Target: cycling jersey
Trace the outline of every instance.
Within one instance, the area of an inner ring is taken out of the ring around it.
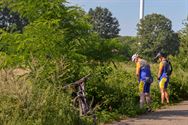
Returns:
[[[159,69],[161,72],[161,74],[159,78],[159,84],[160,88],[164,89],[165,88],[166,89],[168,85],[169,79],[168,74],[167,76],[167,71],[168,65],[167,61],[165,59],[161,61],[160,64]]]
[[[149,64],[145,61],[146,60],[141,59],[137,62],[136,67],[136,74],[140,76],[138,76],[139,78],[139,90],[142,94],[142,92],[145,93],[149,93],[150,89],[150,83],[146,83],[146,79],[149,77],[151,77],[151,73]]]
[[[164,77],[167,78],[169,76],[167,74],[168,64],[166,60],[162,60],[160,63],[159,70],[162,71],[160,78],[160,79]]]
[[[140,80],[145,81],[146,79],[146,77],[151,77],[151,73],[149,64],[145,61],[145,60],[141,59],[137,62],[136,67],[136,73],[139,74],[139,82]]]

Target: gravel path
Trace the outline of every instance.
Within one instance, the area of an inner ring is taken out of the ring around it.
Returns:
[[[153,112],[139,116],[135,118],[129,118],[126,120],[122,120],[118,122],[114,122],[110,124],[104,124],[107,125],[188,125],[188,101],[184,101],[176,105],[172,106],[165,107],[154,112]]]

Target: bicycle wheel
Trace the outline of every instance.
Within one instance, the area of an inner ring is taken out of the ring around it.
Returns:
[[[86,101],[86,100],[85,96],[77,96],[74,100],[74,106],[78,108],[79,106],[80,115],[83,116],[81,115],[86,115],[89,110],[89,107]]]

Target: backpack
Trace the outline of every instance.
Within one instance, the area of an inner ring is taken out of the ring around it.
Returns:
[[[146,77],[146,83],[150,84],[153,83],[153,77],[151,75],[150,77]]]
[[[173,69],[173,68],[171,63],[168,59],[167,62],[167,67],[166,72],[169,77],[172,73]]]

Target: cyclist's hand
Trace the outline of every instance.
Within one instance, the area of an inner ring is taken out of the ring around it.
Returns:
[[[160,81],[160,77],[157,78],[159,84]]]

